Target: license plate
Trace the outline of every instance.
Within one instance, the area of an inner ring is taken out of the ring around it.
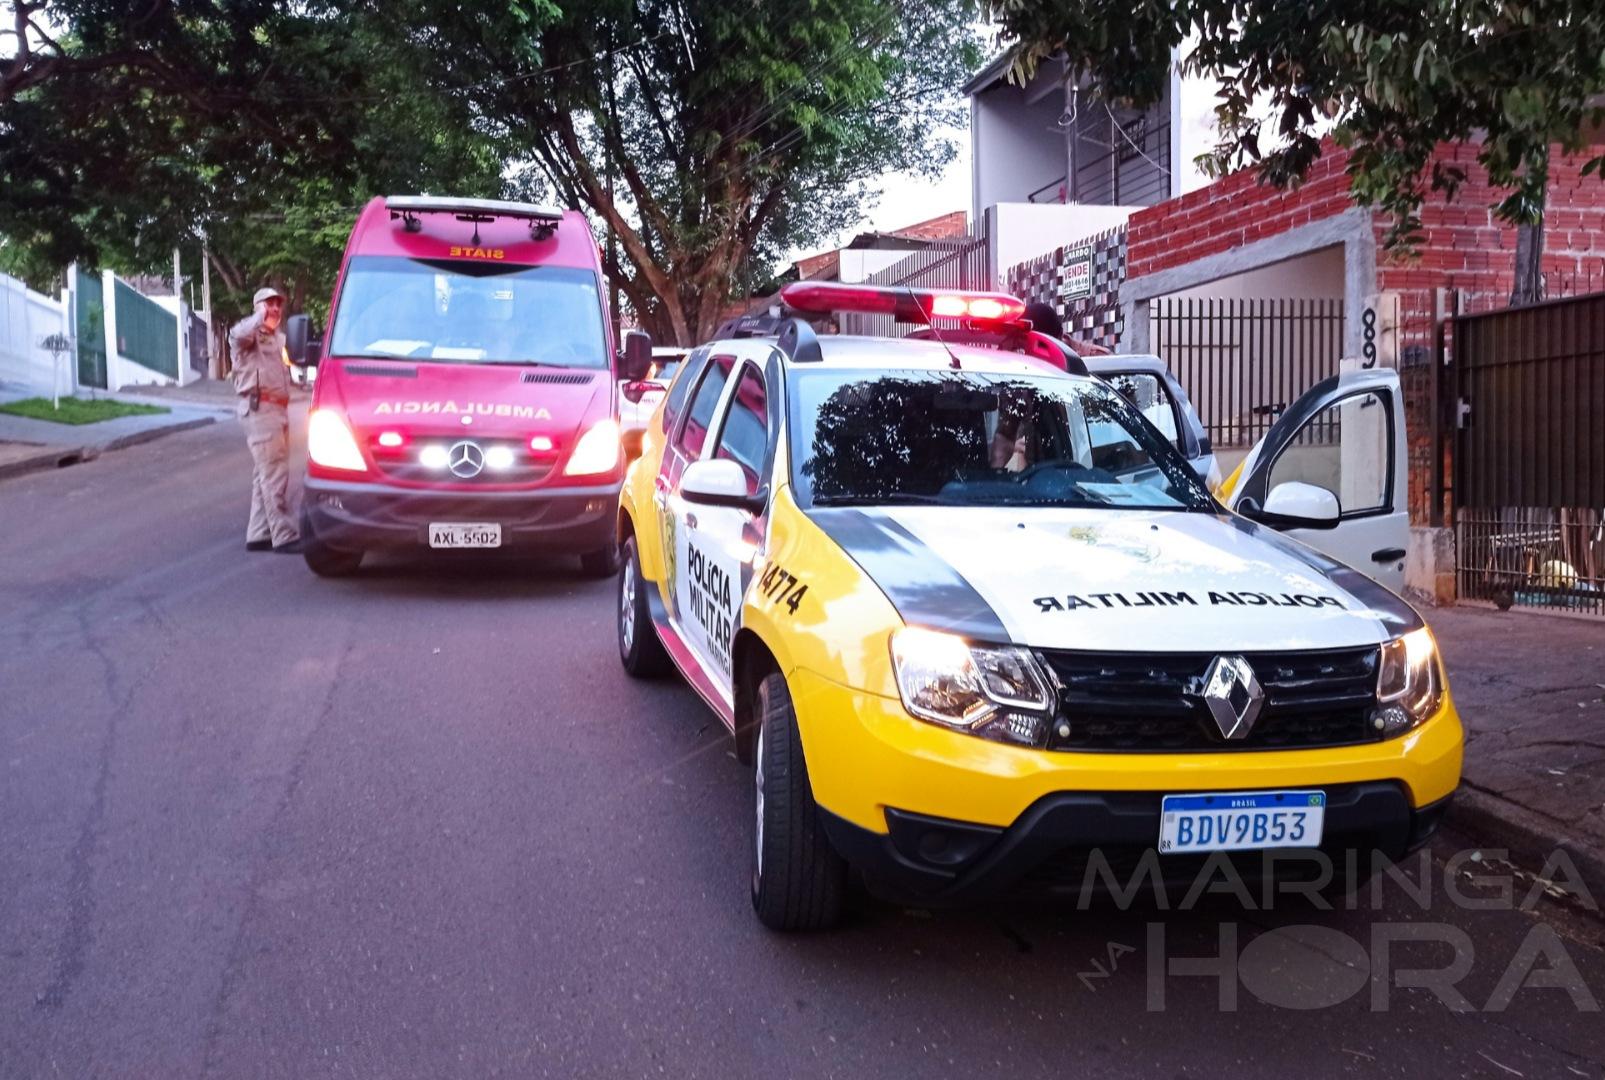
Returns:
[[[429,528],[429,545],[433,548],[495,548],[501,546],[501,525],[497,523],[430,523]]]
[[[1285,791],[1277,792],[1227,793],[1167,796],[1163,798],[1159,851],[1166,854],[1194,852],[1316,847],[1321,841],[1324,822],[1325,798],[1321,791]]]

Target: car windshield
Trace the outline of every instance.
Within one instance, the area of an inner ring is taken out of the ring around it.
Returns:
[[[585,269],[381,256],[353,257],[341,288],[329,355],[486,364],[536,364],[585,368],[608,367],[601,300],[595,274]]]
[[[1184,459],[1121,395],[1099,381],[1072,377],[998,375],[953,371],[814,371],[795,375],[790,429],[794,487],[803,506],[921,503],[998,506],[1018,505],[1214,511],[1215,504]]]

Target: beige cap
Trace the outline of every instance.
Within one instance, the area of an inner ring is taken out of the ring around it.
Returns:
[[[282,300],[284,299],[282,294],[272,287],[264,287],[256,291],[253,297],[253,306],[261,303],[269,299],[276,298]]]

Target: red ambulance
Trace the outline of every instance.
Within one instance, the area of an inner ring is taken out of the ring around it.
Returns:
[[[619,566],[613,519],[626,462],[618,423],[618,382],[643,377],[651,364],[651,340],[637,331],[626,336],[624,357],[615,353],[597,244],[583,215],[512,202],[421,196],[374,198],[361,213],[347,245],[319,357],[308,353],[309,322],[298,316],[285,324],[292,362],[319,365],[308,428],[308,461],[301,523],[305,558],[311,570],[326,577],[352,573],[367,551],[403,548],[446,550],[497,548],[578,555],[587,574],[607,576]]]

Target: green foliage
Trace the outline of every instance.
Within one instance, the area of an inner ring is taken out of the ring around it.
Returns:
[[[978,44],[966,28],[973,13],[966,0],[775,0],[602,0],[557,11],[543,3],[511,3],[460,13],[452,3],[423,4],[441,30],[428,69],[448,93],[474,102],[482,129],[504,139],[528,166],[515,177],[518,190],[588,209],[618,237],[610,268],[641,320],[660,338],[686,343],[702,339],[720,320],[736,280],[755,280],[751,265],[836,232],[861,214],[868,183],[895,169],[933,172],[950,160],[955,147],[930,133],[958,116],[951,92],[979,62]]]
[[[36,397],[0,404],[0,413],[65,424],[80,425],[100,422],[125,416],[165,414],[171,412],[167,407],[128,403],[107,399],[90,400],[70,397],[62,398],[57,408],[48,398]]]
[[[1016,42],[1022,72],[1061,51],[1075,70],[1097,77],[1114,94],[1141,105],[1159,100],[1173,48],[1182,48],[1185,70],[1217,83],[1219,144],[1200,164],[1214,175],[1255,163],[1266,181],[1283,187],[1300,181],[1321,153],[1320,135],[1329,125],[1338,143],[1352,151],[1348,167],[1356,199],[1392,215],[1388,244],[1409,246],[1420,232],[1419,210],[1429,191],[1453,195],[1466,179],[1463,171],[1433,160],[1440,143],[1476,141],[1478,160],[1503,196],[1498,214],[1512,224],[1534,223],[1542,211],[1552,145],[1571,153],[1585,148],[1587,126],[1603,116],[1589,101],[1605,90],[1605,9],[1594,0],[1367,0],[1285,3],[1280,0],[1193,0],[1133,6],[1101,0],[1072,4],[1035,0],[986,0],[1006,39]]]

